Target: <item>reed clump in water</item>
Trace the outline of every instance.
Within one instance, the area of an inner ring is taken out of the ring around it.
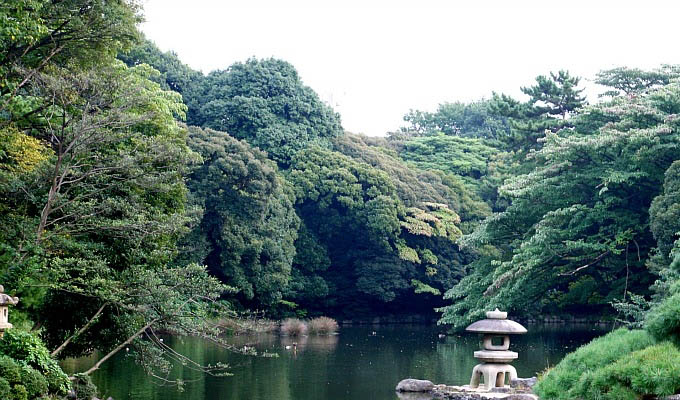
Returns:
[[[339,327],[337,321],[332,318],[323,316],[321,317],[315,318],[309,321],[309,328],[311,332],[321,335],[330,335],[334,334],[338,331]]]
[[[306,335],[309,329],[307,323],[299,319],[295,318],[289,318],[281,322],[280,329],[282,335],[291,336],[302,336]]]

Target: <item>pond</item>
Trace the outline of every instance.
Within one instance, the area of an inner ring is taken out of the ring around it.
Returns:
[[[102,395],[111,396],[116,400],[150,399],[159,400],[215,400],[219,399],[242,400],[328,400],[351,399],[396,400],[394,389],[399,380],[410,377],[430,380],[434,382],[459,385],[468,383],[475,360],[472,355],[480,346],[480,336],[467,334],[438,337],[442,329],[435,326],[410,325],[344,326],[338,335],[329,337],[311,336],[298,339],[291,339],[272,334],[234,337],[234,343],[238,345],[253,345],[260,350],[279,353],[279,358],[249,357],[232,353],[213,344],[196,338],[169,337],[165,339],[174,349],[202,364],[221,362],[231,364],[233,376],[227,377],[206,376],[187,367],[177,367],[174,375],[187,381],[183,392],[162,385],[148,376],[126,354],[120,354],[105,363],[92,376]],[[604,326],[559,324],[555,325],[528,325],[529,334],[511,338],[511,349],[519,353],[519,358],[513,363],[520,377],[530,377],[560,361],[566,353],[606,332]],[[95,357],[65,360],[63,366],[68,372],[81,371],[93,364]],[[297,350],[293,352],[292,341],[297,342]]]

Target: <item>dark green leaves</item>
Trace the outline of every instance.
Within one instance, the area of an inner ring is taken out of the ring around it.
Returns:
[[[661,188],[663,174],[675,159],[680,158],[679,127],[674,113],[680,102],[680,86],[671,84],[642,97],[617,99],[614,105],[604,103],[587,108],[576,120],[586,120],[592,116],[608,115],[617,122],[610,123],[593,132],[565,136],[558,133],[548,133],[544,147],[534,155],[537,167],[530,173],[511,178],[500,190],[513,201],[507,210],[489,219],[468,240],[479,245],[489,243],[504,249],[504,254],[493,261],[489,269],[480,267],[445,296],[459,302],[445,311],[442,321],[462,327],[479,309],[500,306],[511,310],[538,313],[548,310],[573,310],[583,311],[616,298],[623,298],[628,290],[639,293],[646,291],[652,279],[643,262],[655,244],[647,223],[650,204]]]
[[[191,123],[227,132],[238,139],[244,139],[252,145],[266,151],[270,158],[284,165],[288,164],[296,152],[314,143],[325,147],[329,147],[329,141],[342,133],[339,115],[322,102],[311,88],[304,86],[293,66],[283,61],[274,59],[261,60],[251,59],[244,63],[236,63],[226,70],[211,72],[201,83],[202,92],[199,116]]]
[[[190,127],[189,146],[203,157],[203,164],[197,167],[190,176],[190,187],[194,199],[204,210],[201,222],[195,229],[195,237],[204,237],[208,245],[207,254],[193,255],[200,262],[206,263],[215,274],[231,285],[240,290],[240,295],[246,302],[271,307],[280,300],[290,278],[291,265],[295,252],[293,243],[297,237],[299,220],[293,208],[294,197],[288,183],[279,177],[276,164],[266,158],[264,153],[222,132]]]

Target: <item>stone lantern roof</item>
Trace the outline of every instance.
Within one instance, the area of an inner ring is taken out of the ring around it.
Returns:
[[[0,287],[0,306],[16,305],[19,301],[19,297],[12,297],[4,293],[4,288],[1,284]]]
[[[470,332],[502,335],[513,334],[523,334],[527,332],[526,328],[514,321],[507,319],[507,312],[502,312],[497,309],[494,311],[490,311],[486,313],[487,319],[481,320],[473,323],[466,328],[466,331]]]

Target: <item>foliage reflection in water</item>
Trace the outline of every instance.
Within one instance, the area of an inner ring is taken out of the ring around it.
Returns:
[[[177,367],[172,375],[186,382],[183,393],[162,385],[148,376],[128,358],[122,354],[106,363],[92,377],[102,393],[117,400],[149,399],[178,400],[267,400],[274,399],[287,400],[352,399],[393,400],[397,398],[393,390],[397,382],[407,376],[431,380],[436,383],[467,384],[476,361],[471,355],[480,348],[480,338],[471,334],[456,335],[439,338],[440,327],[405,325],[344,327],[337,336],[310,336],[299,338],[279,337],[275,335],[244,336],[233,338],[236,346],[254,346],[259,350],[279,353],[279,358],[262,358],[237,355],[201,339],[168,337],[165,341],[176,350],[201,363],[225,362],[231,364],[234,377],[216,377],[206,376],[187,367]],[[529,333],[512,339],[512,350],[519,352],[519,359],[513,363],[520,377],[531,376],[558,362],[568,352],[605,332],[607,327],[588,325],[564,325],[536,326],[528,325]],[[95,360],[88,358],[64,361],[64,368],[70,372],[87,368]]]

